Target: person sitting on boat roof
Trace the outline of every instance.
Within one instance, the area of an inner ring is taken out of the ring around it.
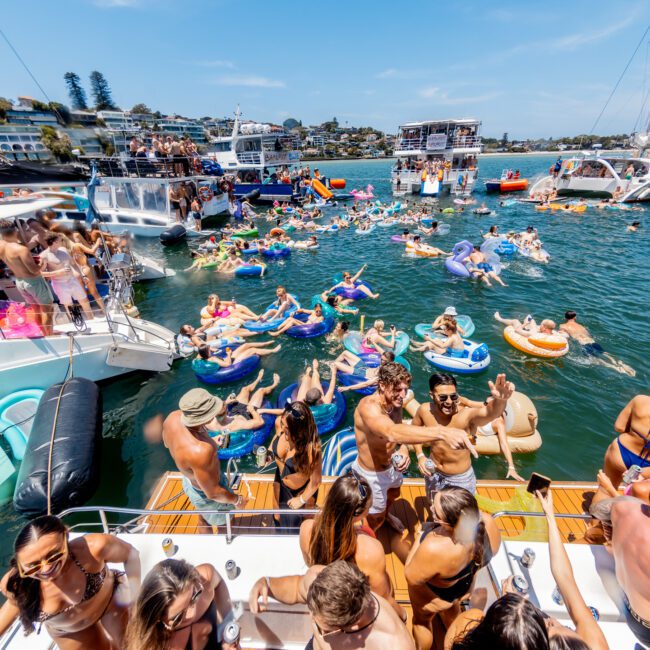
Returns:
[[[311,618],[313,635],[304,650],[328,650],[344,647],[348,650],[414,650],[415,646],[406,628],[389,603],[381,596],[372,591],[367,577],[353,564],[340,559],[326,567],[318,565],[310,568],[304,576],[264,577],[257,581],[250,592],[249,603],[251,612],[262,619],[267,607],[269,596],[285,604],[307,603]]]
[[[478,427],[491,423],[502,415],[514,390],[514,385],[506,380],[505,374],[498,375],[495,382],[487,382],[493,399],[484,403],[469,406],[467,401],[463,402],[458,392],[455,377],[445,373],[434,373],[429,380],[431,402],[420,405],[413,419],[413,424],[423,426],[449,426],[464,430],[470,439],[475,440]],[[420,470],[424,476],[427,493],[447,485],[462,487],[475,494],[476,490],[476,479],[471,462],[470,450],[466,448],[451,448],[444,440],[430,444],[431,452],[429,460],[433,461],[433,470],[428,463],[423,444],[414,445]],[[508,479],[514,470],[513,465],[508,472]]]
[[[501,537],[495,521],[489,514],[480,512],[475,497],[467,490],[461,487],[447,485],[433,492],[430,497],[432,522],[426,524],[416,539],[405,564],[405,574],[411,603],[413,607],[413,633],[417,650],[428,650],[433,647],[441,647],[445,636],[439,632],[449,627],[460,611],[460,600],[470,591],[477,572],[489,563],[500,547]]]
[[[227,585],[212,564],[207,563],[194,566],[184,560],[166,559],[153,567],[145,577],[137,599],[132,609],[126,633],[124,650],[166,650],[170,648],[219,648],[223,650],[242,650],[239,642],[220,641],[220,628],[233,618],[233,607]]]
[[[330,488],[320,514],[314,519],[305,519],[300,527],[300,547],[307,566],[322,565],[326,566],[341,560],[352,563],[360,569],[368,579],[370,588],[388,602],[402,621],[406,621],[406,612],[395,600],[393,586],[386,568],[386,559],[382,545],[371,528],[364,522],[372,502],[372,493],[366,479],[351,471],[343,476],[339,476]]]
[[[48,515],[38,517],[23,527],[16,537],[9,570],[0,581],[0,590],[7,599],[0,610],[0,635],[4,634],[14,621],[18,617],[26,635],[33,633],[37,626],[44,625],[59,650],[77,650],[81,648],[108,650],[121,647],[127,620],[129,603],[136,596],[140,583],[140,562],[138,550],[115,535],[101,534],[87,534],[70,539],[68,529],[57,516]],[[124,565],[124,571],[108,568],[107,563]]]
[[[221,472],[218,456],[219,445],[222,440],[210,436],[208,432],[218,430],[217,415],[223,411],[223,401],[201,388],[195,388],[184,394],[179,401],[179,408],[168,415],[163,424],[163,443],[168,449],[178,469],[183,475],[183,490],[196,510],[209,510],[217,512],[199,514],[203,524],[210,527],[224,525],[227,517],[222,513],[233,508],[243,508],[249,499],[241,495],[236,496],[230,489],[225,477]]]

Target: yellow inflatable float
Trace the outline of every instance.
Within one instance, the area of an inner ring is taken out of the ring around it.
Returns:
[[[569,349],[568,342],[564,336],[557,334],[548,335],[539,333],[526,337],[516,332],[513,326],[509,326],[504,329],[503,334],[504,338],[512,347],[532,356],[544,358],[555,358],[563,356],[567,354]]]
[[[542,437],[537,429],[538,419],[538,413],[530,398],[516,390],[508,401],[505,413],[505,420],[507,439],[512,453],[530,453],[540,448],[542,444]],[[497,436],[490,423],[480,428],[477,433],[476,448],[479,454],[494,455],[501,453]],[[420,404],[414,397],[411,389],[405,400],[403,407],[410,417],[414,417]]]

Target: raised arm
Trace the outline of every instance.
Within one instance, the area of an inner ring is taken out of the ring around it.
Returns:
[[[536,494],[545,513],[548,526],[550,563],[552,575],[563,598],[570,616],[576,627],[576,631],[582,640],[593,650],[609,650],[609,646],[602,631],[585,602],[577,585],[569,558],[564,547],[554,514],[554,510],[552,493],[549,488],[546,498],[538,490]]]
[[[367,266],[368,265],[364,263],[362,267],[360,269],[351,279],[353,283],[357,281],[365,270],[366,270]]]
[[[514,384],[506,380],[506,377],[504,373],[497,375],[495,382],[489,381],[488,384],[493,399],[489,400],[479,408],[475,409],[471,416],[471,422],[478,427],[491,422],[502,415],[507,405],[508,400],[514,391]]]

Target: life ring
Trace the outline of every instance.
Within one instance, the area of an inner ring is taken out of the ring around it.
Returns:
[[[533,344],[530,339],[516,332],[512,326],[509,326],[504,329],[503,334],[504,338],[512,347],[529,355],[544,358],[555,358],[563,356],[567,354],[569,350],[568,342],[565,340],[564,348],[558,349],[549,349]],[[534,338],[538,335],[533,335]]]
[[[202,202],[209,202],[214,197],[214,193],[209,186],[201,186],[198,190],[199,197],[201,198]]]
[[[203,166],[201,161],[198,157],[194,159],[194,164],[193,162],[194,169],[197,173],[201,173],[203,170]]]
[[[310,406],[317,428],[318,432],[321,436],[330,432],[339,426],[345,417],[347,405],[344,395],[337,390],[334,393],[332,404],[318,404],[314,406]],[[283,408],[289,399],[295,400],[297,394],[298,384],[293,383],[282,390],[278,398],[277,404],[278,408]],[[328,391],[329,385],[327,382],[322,382],[322,387],[324,391]]]

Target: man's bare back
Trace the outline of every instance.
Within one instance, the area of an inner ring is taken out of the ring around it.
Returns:
[[[19,243],[0,241],[0,258],[9,268],[15,277],[21,279],[28,279],[40,277],[40,271],[33,259],[27,247]]]
[[[566,332],[574,339],[583,344],[593,343],[595,341],[587,328],[581,324],[577,323],[575,320],[571,320],[560,325],[559,327],[560,331]]]

